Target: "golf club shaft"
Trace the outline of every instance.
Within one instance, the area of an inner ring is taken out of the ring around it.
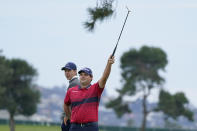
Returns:
[[[115,47],[111,56],[112,58],[114,56],[119,42],[121,36],[125,25],[129,14],[130,13],[129,9],[126,17],[122,28],[118,39]]]

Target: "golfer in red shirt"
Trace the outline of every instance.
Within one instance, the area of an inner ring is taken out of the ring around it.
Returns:
[[[78,72],[80,77],[80,85],[71,88],[67,91],[66,96],[64,100],[64,110],[68,120],[69,118],[71,122],[71,126],[69,131],[98,131],[98,110],[100,98],[105,86],[107,80],[111,71],[111,67],[114,62],[114,57],[109,56],[111,57],[109,58],[103,74],[99,81],[93,84],[91,84],[92,78],[93,80],[93,75],[91,69],[87,68],[82,69]],[[70,113],[69,106],[71,106],[71,111]]]

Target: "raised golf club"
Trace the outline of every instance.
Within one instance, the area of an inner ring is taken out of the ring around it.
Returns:
[[[124,23],[119,36],[115,47],[111,56],[112,58],[114,56],[118,45],[120,39],[125,25],[129,14],[131,11],[126,7],[128,11],[127,14],[126,18],[125,19]]]

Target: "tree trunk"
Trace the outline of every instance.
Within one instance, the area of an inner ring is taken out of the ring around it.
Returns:
[[[140,131],[145,131],[146,127],[146,121],[148,120],[146,120],[148,112],[147,111],[146,99],[147,97],[148,96],[144,95],[143,102],[142,101],[143,111],[143,116],[142,125]]]
[[[14,116],[13,114],[10,114],[10,120],[9,124],[10,128],[10,131],[15,131],[15,127]]]

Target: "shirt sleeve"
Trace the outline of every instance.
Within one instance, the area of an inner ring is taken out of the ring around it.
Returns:
[[[69,90],[69,88],[76,86],[75,83],[71,83],[68,87],[67,90]]]
[[[99,98],[100,97],[104,89],[105,88],[102,88],[100,87],[98,82],[96,83],[95,84],[96,89],[97,87],[98,93]]]
[[[70,97],[70,90],[68,90],[64,99],[64,104],[69,105],[71,104]]]

